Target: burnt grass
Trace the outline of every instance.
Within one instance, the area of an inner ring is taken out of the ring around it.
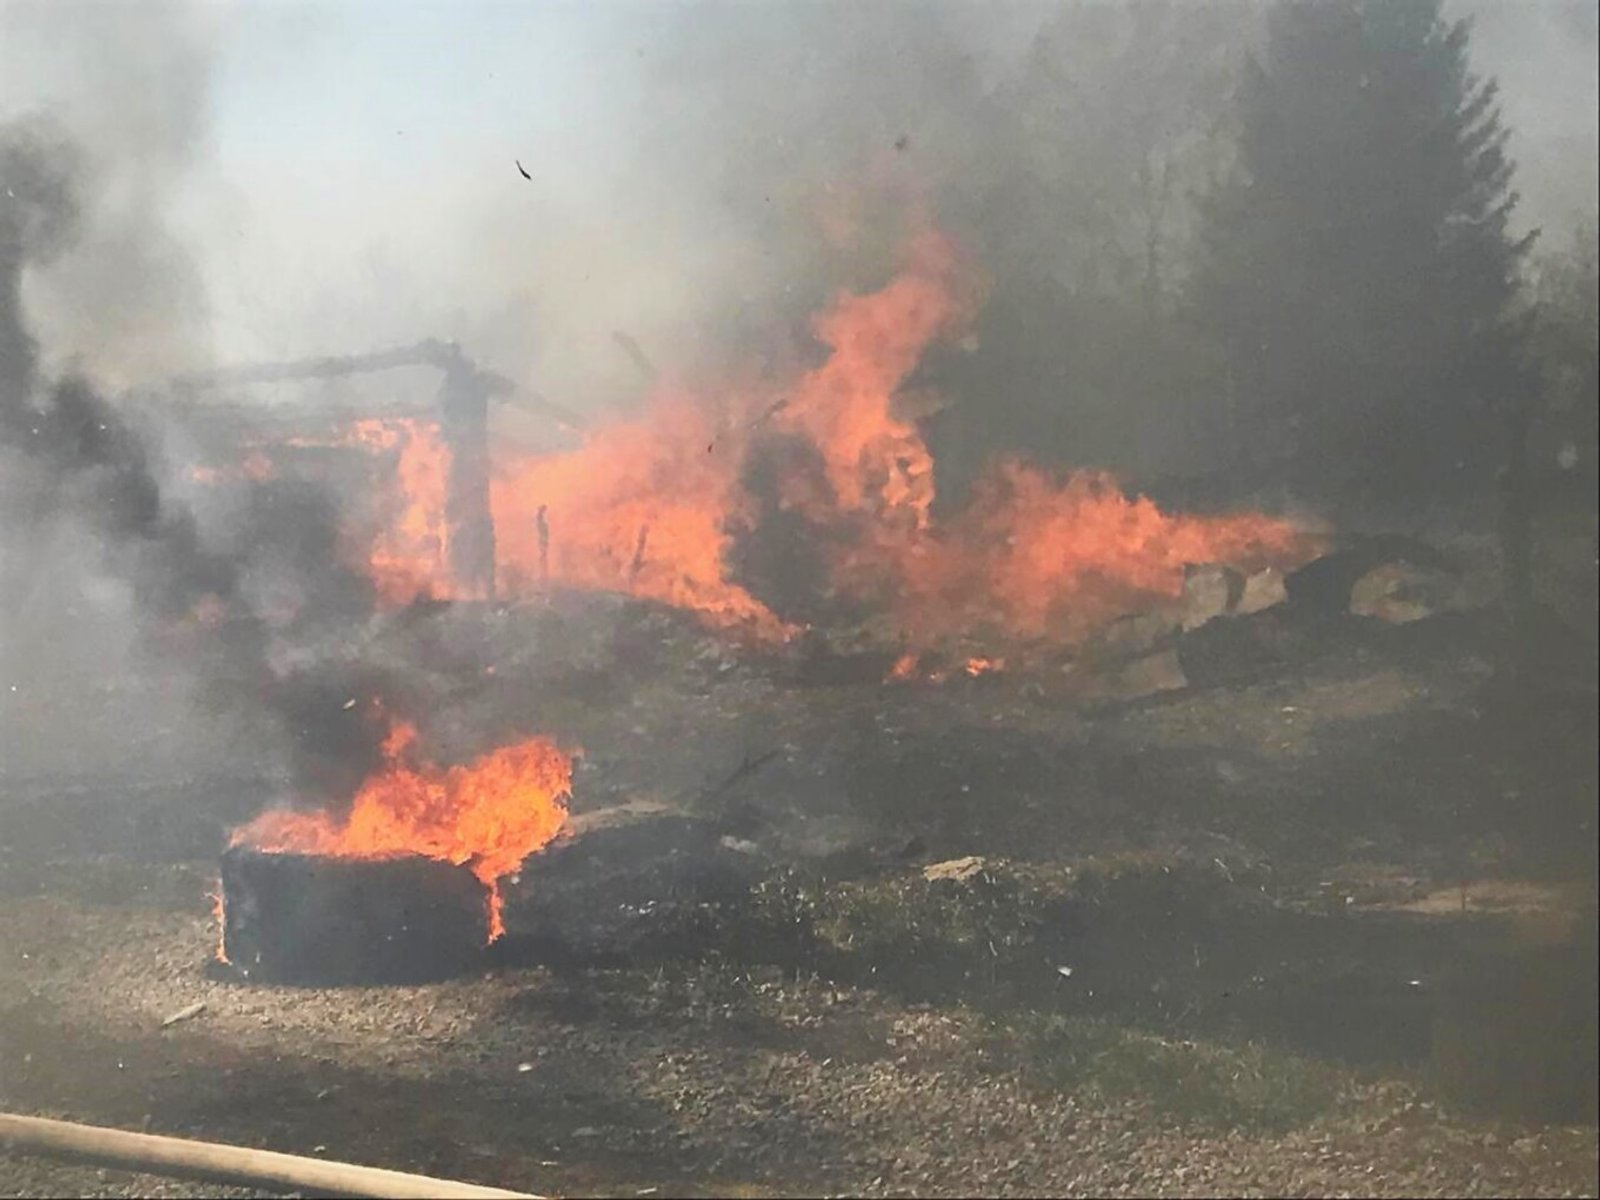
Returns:
[[[273,790],[257,777],[161,780],[153,763],[114,780],[8,781],[0,864],[0,914],[27,955],[0,990],[7,1105],[304,1150],[314,1139],[363,1160],[579,1194],[651,1186],[684,1194],[1008,1190],[1037,1194],[1216,1191],[1448,1194],[1465,1187],[1594,1195],[1596,947],[1593,636],[1548,613],[1532,651],[1508,660],[1504,626],[1492,612],[1447,615],[1396,628],[1337,621],[1232,669],[1191,671],[1186,689],[1091,705],[1041,675],[960,677],[941,687],[885,687],[841,658],[822,671],[746,653],[648,605],[569,600],[538,610],[432,610],[438,644],[497,669],[457,692],[425,735],[436,758],[464,757],[515,735],[544,731],[583,748],[575,812],[647,799],[651,812],[532,859],[507,894],[508,937],[487,951],[475,976],[422,988],[268,989],[209,972],[203,898],[225,830]],[[1027,1146],[966,1114],[1032,1105]],[[216,1016],[157,1036],[150,1019],[204,997]],[[1575,1161],[1542,1131],[1578,1125]],[[20,1046],[55,1048],[19,1066]],[[665,1081],[640,1090],[641,1062]],[[945,1110],[926,1088],[956,1087]]]

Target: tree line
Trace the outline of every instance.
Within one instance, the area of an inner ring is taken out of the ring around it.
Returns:
[[[979,355],[952,367],[969,402],[942,415],[944,459],[974,463],[995,449],[1046,447],[1062,461],[1103,461],[1136,475],[1213,477],[1219,499],[1271,488],[1322,504],[1471,503],[1533,478],[1564,477],[1594,497],[1596,404],[1595,231],[1591,222],[1567,244],[1543,245],[1511,225],[1518,197],[1495,85],[1471,70],[1469,21],[1445,19],[1438,0],[1285,0],[1266,9],[1154,4],[1067,9],[1045,33],[999,110],[1025,125],[1029,159],[1001,163],[977,203],[994,221],[979,223],[999,269]],[[1053,207],[1063,235],[1039,239]]]
[[[1470,22],[1446,17],[1439,0],[1138,1],[1125,4],[1068,4],[1052,9],[1018,63],[998,80],[988,77],[938,5],[732,10],[714,38],[700,28],[661,55],[654,81],[674,97],[666,116],[655,89],[646,169],[695,173],[723,228],[748,230],[783,288],[765,309],[754,287],[738,297],[727,322],[739,339],[786,304],[797,328],[842,273],[883,271],[894,233],[879,237],[880,259],[855,244],[831,256],[785,233],[821,180],[888,179],[902,157],[910,180],[932,176],[938,214],[978,250],[993,279],[973,351],[944,353],[925,364],[925,375],[958,401],[926,420],[948,504],[994,453],[1114,467],[1138,483],[1169,481],[1221,503],[1274,492],[1334,508],[1345,501],[1394,507],[1491,501],[1512,477],[1563,477],[1594,493],[1595,233],[1592,222],[1568,245],[1515,231],[1516,185],[1495,83],[1473,72]]]

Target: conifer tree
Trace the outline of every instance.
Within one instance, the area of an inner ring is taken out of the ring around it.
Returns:
[[[1439,0],[1283,0],[1269,14],[1264,52],[1247,63],[1238,92],[1239,143],[1234,167],[1206,204],[1203,257],[1191,295],[1197,317],[1213,332],[1226,358],[1231,425],[1246,460],[1287,470],[1293,483],[1314,493],[1404,498],[1485,487],[1506,457],[1512,411],[1525,402],[1520,325],[1513,312],[1518,266],[1532,239],[1511,237],[1507,223],[1516,201],[1495,84],[1472,75],[1468,62],[1470,24],[1442,18]]]

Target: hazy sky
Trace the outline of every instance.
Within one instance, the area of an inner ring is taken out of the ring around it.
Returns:
[[[0,115],[42,105],[60,110],[103,170],[103,235],[60,268],[59,286],[42,283],[36,309],[56,353],[79,354],[123,382],[214,357],[229,360],[346,350],[429,335],[458,336],[510,371],[539,370],[547,390],[623,388],[631,370],[609,341],[612,328],[631,328],[669,354],[714,296],[726,296],[760,251],[723,228],[693,187],[663,183],[641,167],[637,149],[654,135],[653,117],[705,99],[680,96],[651,69],[677,9],[670,5],[340,2],[179,5],[0,2]],[[1477,16],[1476,63],[1502,80],[1528,222],[1561,227],[1596,205],[1595,3],[1455,0],[1454,9]],[[997,79],[1027,47],[1038,7],[975,5],[945,18],[967,29],[981,72]],[[160,277],[167,293],[143,304],[132,288]],[[167,318],[188,304],[201,328]],[[171,235],[164,249],[147,235],[153,223]],[[96,266],[123,262],[109,282]],[[84,295],[101,297],[87,322]],[[791,80],[771,79],[780,100]]]

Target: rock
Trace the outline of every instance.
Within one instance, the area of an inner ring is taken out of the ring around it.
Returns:
[[[1289,604],[1302,613],[1329,616],[1344,615],[1350,611],[1352,596],[1357,582],[1380,566],[1399,563],[1433,572],[1451,572],[1455,565],[1442,551],[1418,539],[1400,535],[1383,535],[1352,540],[1346,547],[1317,559],[1289,574],[1284,580]]]
[[[1423,619],[1456,606],[1457,581],[1440,571],[1398,561],[1379,565],[1359,578],[1352,587],[1349,610],[1352,615],[1375,618],[1393,624],[1401,624]]]
[[[204,1012],[207,1006],[203,1000],[186,1006],[171,1014],[161,1022],[161,1028],[166,1028],[199,1015]]]
[[[1097,639],[1097,647],[1104,658],[1125,655],[1139,655],[1156,648],[1180,629],[1180,618],[1159,609],[1123,616],[1107,626]]]
[[[1222,564],[1200,564],[1186,566],[1183,583],[1181,624],[1184,631],[1190,631],[1232,611],[1242,596],[1245,580],[1239,572]]]
[[[986,860],[979,856],[968,856],[928,865],[923,871],[924,878],[929,881],[945,880],[964,881],[980,873],[986,865]]]
[[[1268,567],[1246,577],[1240,597],[1232,610],[1234,614],[1242,616],[1257,613],[1286,601],[1287,593],[1283,572],[1275,567]]]
[[[1167,648],[1128,662],[1117,671],[1106,678],[1102,688],[1106,699],[1126,700],[1187,687],[1188,680],[1175,648]]]

